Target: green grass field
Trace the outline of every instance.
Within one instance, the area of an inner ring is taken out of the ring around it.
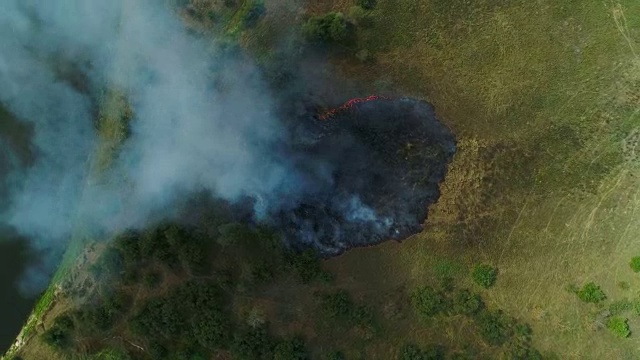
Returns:
[[[637,358],[640,337],[632,333],[629,339],[618,339],[596,322],[604,307],[582,304],[566,286],[594,281],[602,286],[610,301],[639,298],[640,279],[627,265],[640,251],[637,217],[638,199],[637,165],[631,136],[640,122],[638,41],[640,37],[640,6],[637,2],[563,1],[428,1],[422,2],[380,1],[373,13],[373,26],[358,31],[358,46],[375,55],[375,62],[357,65],[357,60],[336,60],[345,70],[371,82],[371,91],[385,81],[406,93],[427,97],[435,106],[440,118],[457,132],[461,147],[443,187],[442,197],[431,213],[424,233],[400,245],[386,244],[374,249],[357,250],[330,262],[346,276],[354,277],[353,284],[417,284],[431,281],[434,275],[432,266],[439,258],[457,262],[468,268],[479,262],[491,263],[500,269],[497,286],[483,293],[497,306],[533,325],[535,346],[565,359]],[[640,329],[640,317],[629,313],[630,327]],[[337,3],[344,12],[353,4]]]

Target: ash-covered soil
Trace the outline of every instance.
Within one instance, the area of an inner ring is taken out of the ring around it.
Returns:
[[[456,150],[456,140],[450,130],[436,119],[433,107],[424,101],[407,98],[379,99],[358,103],[323,120],[312,114],[301,115],[293,127],[287,147],[282,151],[293,163],[293,167],[311,188],[293,207],[281,209],[271,217],[271,223],[285,233],[285,241],[294,248],[316,248],[324,256],[333,256],[353,247],[372,245],[387,240],[401,240],[421,231],[430,205],[439,198],[439,185],[444,179],[448,164]]]

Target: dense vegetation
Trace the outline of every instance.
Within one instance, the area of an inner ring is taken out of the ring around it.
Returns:
[[[343,13],[339,12],[332,12],[319,16],[313,16],[303,25],[302,30],[305,37],[313,41],[316,41],[328,43],[338,43],[346,41],[349,35],[349,24]]]
[[[582,288],[577,291],[577,294],[580,299],[581,300],[588,303],[598,303],[606,299],[605,293],[601,290],[600,286],[596,285],[593,281],[585,284]]]
[[[274,333],[272,324],[283,322],[282,316],[274,317],[252,303],[251,299],[257,299],[282,288],[287,282],[295,281],[297,290],[310,294],[309,308],[303,309],[313,320],[308,324],[323,336],[354,336],[366,345],[385,337],[385,322],[378,307],[369,301],[354,299],[348,291],[334,285],[334,276],[324,269],[320,260],[313,250],[294,252],[283,247],[278,234],[270,229],[235,220],[225,204],[216,204],[215,216],[208,219],[205,226],[189,226],[172,223],[159,224],[142,232],[126,231],[117,236],[107,245],[96,248],[97,257],[89,264],[90,276],[85,282],[66,290],[75,305],[57,317],[40,338],[56,352],[103,358],[128,359],[205,359],[214,354],[225,354],[239,360],[270,359],[286,360],[315,358],[328,359],[345,359],[341,349],[307,341],[308,331],[300,330]],[[438,317],[462,316],[470,319],[487,346],[511,353],[539,354],[530,345],[529,332],[521,336],[521,328],[528,328],[502,312],[487,308],[480,296],[465,289],[456,289],[452,278],[435,287],[423,285],[406,296],[424,326],[431,326],[429,320]],[[472,346],[462,352],[439,345],[424,347],[408,344],[397,349],[398,359],[443,359],[445,355],[475,354]]]

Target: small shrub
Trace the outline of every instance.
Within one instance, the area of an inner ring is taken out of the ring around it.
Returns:
[[[348,14],[350,19],[352,19],[357,25],[365,28],[373,25],[374,21],[373,16],[371,12],[359,6],[355,6],[350,8]]]
[[[637,257],[633,257],[630,262],[630,266],[633,271],[637,273],[640,272],[640,256],[635,256]]]
[[[610,330],[613,333],[617,336],[623,338],[629,337],[631,333],[628,323],[628,320],[625,318],[614,316],[609,319],[607,326]]]
[[[357,5],[362,8],[368,10],[374,9],[377,3],[377,0],[357,0]]]
[[[520,323],[515,325],[515,334],[521,339],[525,341],[529,341],[531,338],[533,332],[531,328],[528,324],[524,323]]]
[[[477,265],[474,269],[472,273],[472,277],[475,283],[485,288],[489,288],[489,287],[493,286],[497,278],[497,269],[489,265],[485,264],[480,264],[482,265]]]
[[[414,308],[418,315],[424,318],[427,318],[435,315],[443,311],[446,307],[446,300],[444,296],[433,288],[428,286],[420,287],[412,294],[411,299]]]
[[[354,310],[355,306],[349,294],[346,290],[341,290],[330,294],[326,294],[321,297],[321,308],[326,317],[334,319],[348,320],[351,316]]]
[[[341,42],[347,39],[348,35],[348,24],[344,16],[341,12],[331,12],[321,16],[312,16],[304,25],[303,23],[302,32],[306,38],[313,41],[330,42]]]
[[[345,358],[344,354],[340,351],[332,351],[323,357],[324,360],[345,360]]]
[[[577,293],[579,299],[584,302],[591,303],[598,303],[606,299],[606,296],[599,286],[593,282],[589,282],[582,287]]]
[[[297,337],[292,339],[279,342],[275,347],[273,353],[273,360],[306,360],[310,358],[304,342],[301,338]]]
[[[518,343],[509,344],[507,351],[508,358],[512,360],[542,360],[543,358],[541,353],[537,349],[533,348],[528,344]]]
[[[52,347],[58,350],[63,350],[69,348],[72,342],[71,331],[73,330],[74,326],[73,320],[67,315],[62,315],[55,319],[51,327],[41,335],[43,342]]]
[[[444,349],[440,347],[433,347],[425,349],[424,350],[413,344],[407,344],[402,347],[398,355],[398,360],[444,360]]]
[[[356,325],[374,330],[375,326],[375,317],[371,308],[367,306],[358,305],[353,302],[349,293],[345,290],[339,290],[335,292],[321,295],[320,300],[320,304],[321,310],[325,318],[331,320],[337,325],[356,326]]]
[[[398,358],[398,360],[422,360],[422,353],[419,347],[413,344],[407,344],[401,348]]]
[[[485,310],[478,315],[476,321],[480,329],[480,334],[489,344],[497,346],[501,345],[507,341],[513,334],[512,330],[513,320],[501,311],[489,311]]]
[[[467,290],[462,290],[457,292],[453,297],[452,309],[454,313],[466,314],[467,315],[472,315],[477,313],[484,308],[484,303],[479,295],[474,294]]]
[[[259,327],[257,328],[250,328],[241,330],[235,334],[234,340],[231,349],[231,351],[235,359],[242,360],[269,359],[273,357],[274,342],[264,327]]]
[[[321,261],[316,251],[311,249],[298,253],[290,253],[287,257],[287,262],[294,272],[297,273],[301,281],[305,284],[309,283],[317,279],[323,279],[323,281],[327,280],[327,283],[331,281],[332,274],[326,272],[322,267]]]

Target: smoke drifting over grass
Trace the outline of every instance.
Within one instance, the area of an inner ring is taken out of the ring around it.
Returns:
[[[277,139],[280,129],[270,112],[271,103],[255,70],[248,61],[216,56],[215,44],[190,37],[172,10],[156,1],[141,0],[130,1],[66,0],[52,2],[10,0],[0,3],[0,82],[0,102],[20,120],[32,124],[34,131],[32,142],[36,159],[33,166],[11,175],[11,207],[3,216],[3,220],[31,238],[39,249],[62,249],[77,225],[94,232],[109,232],[119,228],[143,225],[149,214],[164,209],[187,192],[205,189],[231,200],[254,193],[272,194],[274,188],[281,186],[286,175],[283,165],[270,162],[264,150]],[[107,87],[124,91],[136,114],[131,124],[131,134],[106,181],[92,182],[89,171],[98,140],[94,125],[96,100]],[[70,63],[83,73],[86,82],[82,88],[62,77],[58,69],[61,63]],[[125,207],[127,216],[120,216]]]
[[[12,173],[10,205],[2,220],[30,238],[38,249],[59,253],[75,232],[80,231],[84,236],[105,235],[129,227],[142,227],[154,216],[171,216],[173,205],[189,194],[204,190],[230,201],[247,198],[254,199],[256,220],[265,222],[299,208],[311,197],[315,203],[331,190],[336,182],[332,156],[313,157],[313,152],[297,151],[292,129],[275,115],[276,108],[258,71],[247,58],[223,55],[214,41],[191,36],[173,11],[158,1],[60,0],[56,1],[8,0],[0,4],[0,100],[17,118],[34,126],[32,145],[36,157],[31,167]],[[125,94],[133,110],[130,135],[121,148],[108,173],[100,175],[100,181],[90,172],[99,139],[94,122],[101,97],[106,89],[117,89]],[[341,221],[379,224],[378,214],[355,193],[332,198]],[[82,83],[71,81],[59,70],[69,64],[82,74]],[[382,220],[388,229],[395,219]]]

